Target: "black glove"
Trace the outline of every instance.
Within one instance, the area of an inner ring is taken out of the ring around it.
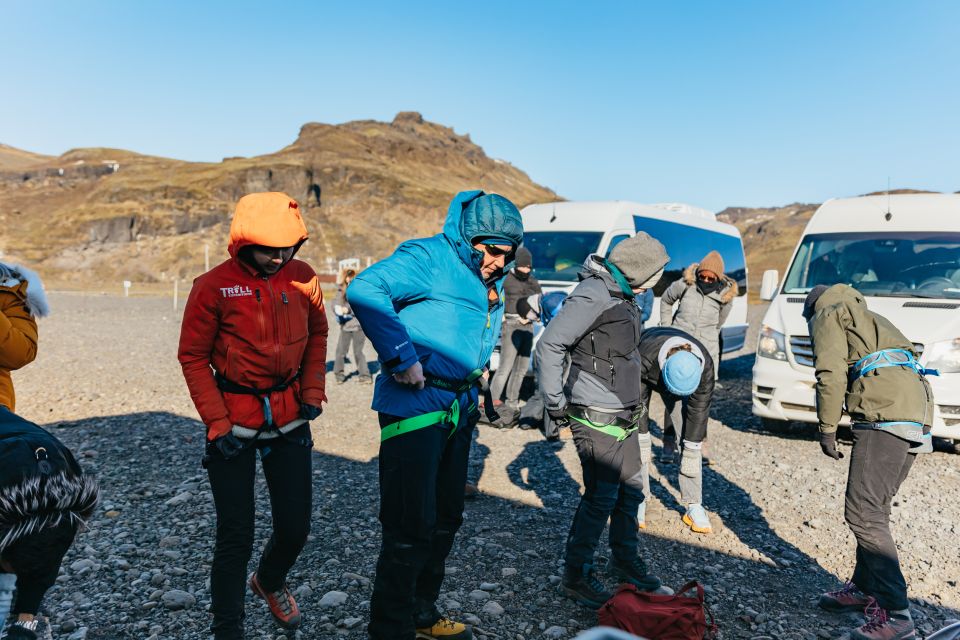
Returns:
[[[829,457],[838,460],[844,457],[843,453],[839,452],[836,447],[836,432],[829,433],[820,433],[820,445],[823,453]]]
[[[322,407],[308,404],[301,404],[300,413],[301,417],[309,421],[316,419],[321,415],[323,411]]]
[[[562,427],[568,426],[569,422],[569,418],[565,409],[552,409],[548,408],[547,411],[552,421],[559,426]]]

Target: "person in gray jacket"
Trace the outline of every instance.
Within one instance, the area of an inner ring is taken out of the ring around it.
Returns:
[[[354,315],[345,294],[347,288],[356,276],[356,271],[352,269],[347,269],[343,272],[342,284],[338,289],[334,302],[334,309],[340,332],[337,344],[334,366],[334,375],[338,384],[342,384],[346,379],[344,372],[345,359],[352,346],[354,361],[357,367],[359,378],[359,382],[369,384],[372,380],[366,359],[363,353],[366,337],[359,322]]]
[[[671,284],[661,295],[660,314],[660,327],[672,326],[686,332],[698,340],[707,350],[714,365],[714,377],[718,378],[721,359],[720,338],[721,329],[731,310],[733,301],[739,293],[738,285],[734,280],[724,275],[724,262],[718,251],[711,251],[698,263],[694,263],[685,269],[682,278]],[[676,456],[675,438],[676,432],[675,424],[679,424],[681,407],[678,403],[665,402],[664,427],[664,445],[661,461],[667,463],[673,462]],[[723,388],[717,383],[716,388]]]
[[[542,335],[536,350],[540,371],[540,387],[546,408],[553,421],[569,423],[583,470],[584,491],[567,538],[562,586],[567,595],[582,604],[598,609],[612,595],[593,572],[594,551],[609,518],[611,556],[607,571],[621,581],[629,582],[646,591],[661,587],[660,579],[648,571],[645,561],[638,556],[638,509],[644,498],[637,433],[639,417],[646,411],[640,396],[642,366],[640,354],[641,313],[633,297],[657,283],[669,258],[662,244],[641,232],[617,245],[607,259],[591,254],[579,274],[580,281]],[[564,377],[565,359],[569,353],[569,373]]]

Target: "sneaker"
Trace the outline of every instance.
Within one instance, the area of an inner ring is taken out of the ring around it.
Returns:
[[[687,507],[686,512],[682,518],[683,523],[687,525],[694,533],[708,534],[712,533],[712,527],[707,514],[701,504],[692,504]]]
[[[867,622],[850,633],[850,640],[913,640],[917,638],[914,623],[911,618],[894,615],[873,602],[866,609]]]
[[[471,640],[473,636],[471,628],[465,624],[442,617],[429,628],[420,628],[416,629],[416,638],[427,640],[439,639],[446,640]]]
[[[580,604],[592,609],[598,609],[613,596],[613,595],[594,574],[592,565],[586,563],[579,569],[566,568],[561,584],[563,592],[569,597]]]
[[[607,570],[610,575],[620,581],[632,584],[642,591],[654,591],[662,585],[660,578],[650,573],[644,560],[637,555],[628,560],[623,560],[612,558],[608,561]]]
[[[345,382],[346,378],[344,374],[340,373],[336,374],[335,375],[335,379],[337,384],[342,384]]]
[[[266,601],[273,617],[280,626],[287,629],[295,629],[299,627],[301,622],[301,616],[296,602],[285,584],[279,591],[267,592],[261,585],[255,572],[249,578],[249,586],[254,594]]]
[[[848,581],[838,590],[827,592],[821,595],[818,602],[818,606],[827,611],[836,613],[853,612],[859,612],[864,611],[867,606],[871,604],[872,598],[862,593],[853,583]]]
[[[361,375],[358,379],[358,383],[361,384],[371,384],[372,382],[372,377],[368,375]]]

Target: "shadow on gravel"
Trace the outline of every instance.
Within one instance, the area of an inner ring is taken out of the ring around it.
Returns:
[[[82,637],[88,640],[207,640],[210,620],[208,578],[216,520],[206,475],[199,465],[204,443],[203,426],[194,420],[160,411],[56,423],[46,426],[74,450],[85,469],[101,478],[101,508],[69,553],[60,576],[43,604],[60,637]],[[577,483],[563,470],[552,444],[540,442],[528,444],[510,467],[511,480],[538,493],[544,508],[487,495],[467,504],[464,521],[448,563],[449,572],[439,604],[458,618],[475,616],[478,638],[540,638],[545,628],[558,627],[549,637],[568,638],[596,623],[596,613],[574,605],[557,592],[564,541],[579,494]],[[363,638],[379,544],[377,460],[363,462],[315,452],[313,459],[314,502],[311,538],[287,580],[305,614],[301,638]],[[848,628],[848,621],[822,614],[806,634],[794,633],[812,614],[808,604],[796,604],[814,593],[828,577],[810,573],[810,566],[775,567],[696,546],[696,541],[644,535],[643,551],[668,585],[676,587],[695,577],[706,583],[725,638],[755,637],[762,632],[786,640],[808,638],[820,628]],[[263,603],[247,593],[246,637],[286,637],[274,626]],[[765,549],[758,536],[769,535],[764,523],[737,512],[750,509],[746,496],[733,492],[727,500],[733,525],[743,522],[740,533]],[[254,561],[269,534],[269,507],[263,475],[258,474]],[[743,603],[764,614],[766,621],[753,618],[737,605]],[[776,541],[768,551],[777,558],[789,557]],[[707,481],[712,488],[723,480],[712,473]],[[802,594],[786,586],[802,584]]]

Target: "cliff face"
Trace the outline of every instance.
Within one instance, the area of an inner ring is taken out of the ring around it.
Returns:
[[[6,255],[30,263],[52,280],[93,283],[100,279],[148,281],[194,277],[203,269],[203,245],[208,242],[213,265],[224,258],[230,216],[237,199],[252,191],[283,191],[300,201],[311,238],[299,254],[321,270],[333,260],[349,257],[378,259],[404,239],[437,233],[450,198],[461,189],[479,188],[504,195],[520,205],[558,199],[554,192],[531,181],[528,176],[508,163],[488,157],[470,138],[409,112],[398,114],[393,122],[359,121],[336,125],[307,123],[294,143],[276,153],[250,158],[227,158],[219,163],[194,163],[102,148],[72,150],[56,158],[31,155],[31,162],[13,167],[0,163],[0,246]]]

